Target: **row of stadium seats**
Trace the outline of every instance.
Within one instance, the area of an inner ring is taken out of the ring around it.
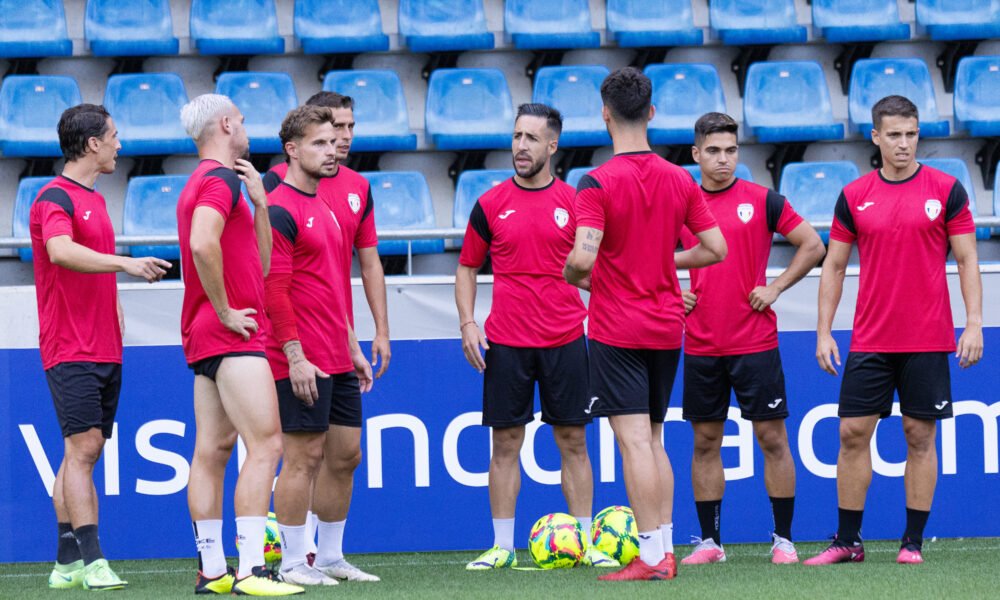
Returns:
[[[824,69],[813,61],[757,62],[749,68],[743,114],[748,134],[763,143],[844,139],[844,126],[834,120]],[[512,99],[504,74],[498,69],[437,69],[428,81],[425,122],[428,143],[441,150],[507,148],[513,117]],[[191,154],[195,148],[180,124],[179,111],[188,98],[182,79],[173,73],[112,74],[106,85],[104,104],[117,122],[124,156]],[[67,76],[7,76],[0,88],[0,150],[4,156],[59,157],[55,126],[63,109],[82,101],[76,81]],[[417,136],[411,132],[403,87],[397,74],[389,70],[329,71],[322,88],[346,94],[357,99],[355,152],[416,150]],[[850,131],[867,137],[871,129],[871,104],[888,94],[904,94],[920,108],[922,137],[948,137],[951,123],[939,115],[929,69],[921,59],[913,58],[860,59],[854,67],[848,96]],[[708,64],[675,63],[650,65],[645,70],[654,83],[654,104],[661,108],[650,125],[650,140],[656,145],[691,144],[694,120],[706,112],[727,110],[722,85],[716,68]],[[556,66],[538,70],[532,100],[560,108],[565,118],[562,147],[591,147],[611,144],[601,117],[600,84],[609,72],[605,66]],[[286,112],[299,104],[292,78],[286,73],[234,72],[220,74],[215,90],[232,98],[245,115],[252,153],[280,153],[281,149],[277,134]],[[1000,136],[1000,113],[995,108],[1000,89],[1000,56],[965,57],[959,64],[954,99],[955,128],[978,137]]]
[[[84,38],[94,56],[141,56],[178,54],[179,44],[173,33],[169,0],[87,0]],[[286,51],[284,39],[279,35],[274,0],[190,0],[190,35],[197,52],[208,55],[276,54]],[[383,32],[378,0],[295,0],[293,30],[304,52],[322,54],[388,51],[389,39]],[[399,0],[398,25],[402,43],[413,52],[457,51],[494,48],[494,36],[487,28],[482,0],[453,0],[437,2]],[[600,34],[592,29],[589,0],[505,0],[504,30],[514,47],[524,49],[582,48],[600,46]],[[693,25],[691,0],[607,0],[606,23],[609,39],[624,47],[702,45],[703,33]],[[711,0],[709,13],[712,32],[726,45],[805,43],[808,30],[797,23],[794,0],[755,1]],[[0,0],[0,58],[72,55],[62,0]],[[811,17],[817,34],[832,42],[899,40],[910,38],[910,25],[901,23],[896,0],[813,0]],[[1000,36],[1000,8],[997,1],[916,0],[916,21],[933,40],[980,39]]]
[[[370,182],[375,203],[375,219],[381,229],[428,229],[436,227],[436,220],[430,191],[423,174],[414,171],[362,173]],[[187,175],[136,176],[129,180],[124,201],[122,234],[131,236],[176,235],[176,205],[180,192],[187,180]],[[850,161],[791,163],[785,167],[779,191],[793,202],[798,212],[811,221],[832,221],[834,205],[842,187],[860,175],[857,167]],[[513,175],[513,170],[469,170],[460,175],[455,194],[452,223],[457,228],[465,228],[474,203],[483,193]],[[20,181],[14,207],[13,237],[28,237],[29,209],[39,191],[52,177],[28,177]],[[921,159],[921,163],[943,170],[959,179],[969,192],[973,214],[977,214],[972,180],[965,162],[959,159]],[[135,255],[153,255],[172,261],[179,257],[179,247],[134,246],[130,251]],[[419,240],[412,242],[412,253],[419,254],[444,252],[444,240]],[[406,241],[381,241],[378,250],[382,255],[407,255]],[[574,186],[592,167],[583,167],[568,172],[567,182]],[[751,172],[742,163],[736,170],[737,176],[752,181]],[[1000,180],[995,188],[994,212],[1000,215]],[[990,228],[979,228],[976,236],[982,240],[990,237]],[[687,166],[688,170],[696,180],[701,180],[698,166]],[[31,260],[31,249],[20,249],[21,260]]]

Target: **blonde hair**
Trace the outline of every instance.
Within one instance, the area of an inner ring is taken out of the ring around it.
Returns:
[[[203,94],[196,97],[182,107],[180,115],[182,124],[189,136],[197,142],[201,139],[207,127],[219,118],[223,112],[235,106],[229,97],[217,94]]]

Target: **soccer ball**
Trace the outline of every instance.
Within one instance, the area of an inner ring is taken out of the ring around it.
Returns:
[[[543,569],[564,568],[570,568],[576,566],[582,558],[585,550],[585,535],[578,520],[566,513],[554,513],[543,516],[533,525],[529,537],[529,551],[535,563]]]
[[[264,548],[264,558],[267,565],[277,565],[281,560],[282,556],[280,536],[275,513],[269,512],[267,518],[265,527]],[[236,542],[237,549],[239,549],[239,537],[237,537]]]
[[[633,511],[627,506],[614,505],[601,510],[593,519],[590,535],[591,541],[594,547],[616,560],[622,565],[626,565],[639,555],[638,540],[638,533]]]

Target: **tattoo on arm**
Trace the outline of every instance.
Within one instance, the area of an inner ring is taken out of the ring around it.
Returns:
[[[595,254],[598,252],[598,246],[593,244],[583,243],[581,247],[584,251]]]

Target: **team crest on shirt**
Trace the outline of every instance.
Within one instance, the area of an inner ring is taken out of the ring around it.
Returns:
[[[347,199],[349,205],[351,209],[355,214],[359,212],[361,204],[360,195],[353,193],[349,193]]]
[[[925,213],[930,220],[933,221],[940,215],[942,207],[941,202],[937,199],[928,199],[925,203],[924,210],[925,208]]]
[[[560,229],[564,228],[568,224],[569,216],[568,211],[563,208],[556,208],[554,212],[554,219],[557,225]]]
[[[754,206],[749,203],[743,203],[738,205],[737,210],[737,215],[740,220],[745,224],[749,222],[752,218],[754,214]]]

